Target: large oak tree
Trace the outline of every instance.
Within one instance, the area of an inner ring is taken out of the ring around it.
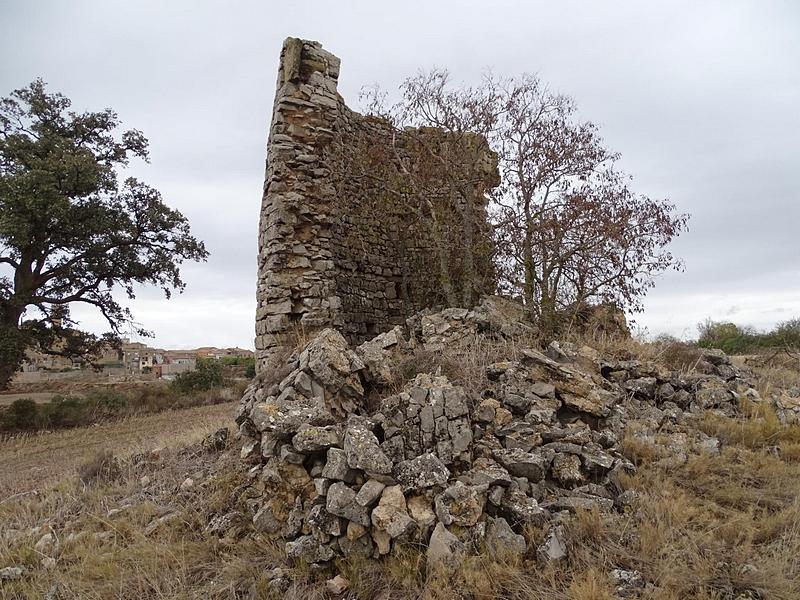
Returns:
[[[184,260],[204,260],[208,254],[203,244],[192,236],[186,217],[164,204],[158,191],[130,177],[121,181],[119,171],[134,157],[147,160],[147,139],[137,130],[118,132],[119,120],[112,110],[77,113],[69,110],[71,102],[62,95],[49,93],[40,79],[0,100],[0,389],[6,386],[30,349],[49,354],[93,360],[105,346],[119,346],[122,329],[132,323],[132,315],[114,296],[115,289],[134,299],[135,284],[156,284],[168,298],[172,291],[185,288],[178,268]],[[69,313],[69,305],[84,304],[96,308],[108,322],[109,332],[98,336],[78,330]]]

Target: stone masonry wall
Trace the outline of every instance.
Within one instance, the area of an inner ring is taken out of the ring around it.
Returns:
[[[393,327],[421,308],[443,305],[443,294],[434,262],[433,239],[418,214],[406,214],[401,210],[391,210],[392,199],[369,179],[369,162],[359,155],[365,139],[372,149],[391,144],[391,151],[411,151],[394,141],[389,123],[351,111],[336,91],[341,61],[317,43],[288,37],[282,50],[267,152],[267,163],[260,221],[256,330],[257,365],[259,369],[301,330],[307,333],[325,327],[337,327],[351,344],[359,343]],[[480,232],[488,232],[484,189],[490,185],[476,187],[474,213]],[[487,156],[486,180],[496,180],[496,161]],[[479,274],[491,272],[488,253],[475,268]]]

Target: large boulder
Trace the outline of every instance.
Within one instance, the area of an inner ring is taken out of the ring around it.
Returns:
[[[483,513],[488,485],[476,486],[468,486],[459,481],[454,484],[435,497],[435,511],[440,522],[447,526],[453,524],[465,527],[472,527],[477,523]]]
[[[401,485],[405,491],[417,491],[436,486],[444,485],[450,477],[450,472],[446,465],[435,455],[431,453],[426,453],[410,460],[405,460],[394,466],[393,473],[394,477]]]

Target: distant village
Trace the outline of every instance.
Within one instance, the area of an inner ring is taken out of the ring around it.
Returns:
[[[16,379],[20,381],[35,381],[54,378],[73,378],[84,372],[126,379],[156,379],[173,380],[177,374],[195,370],[199,360],[247,359],[254,357],[253,351],[237,347],[229,348],[204,347],[188,350],[167,350],[150,347],[143,343],[126,340],[122,343],[121,354],[115,349],[110,348],[96,361],[94,368],[81,360],[30,352]]]

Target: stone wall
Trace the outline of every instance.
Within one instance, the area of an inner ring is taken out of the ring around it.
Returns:
[[[259,368],[301,331],[306,333],[328,326],[336,327],[353,344],[390,329],[421,308],[445,304],[441,273],[436,267],[443,252],[448,252],[452,270],[457,270],[460,256],[457,245],[459,221],[466,213],[463,203],[435,233],[425,216],[423,205],[416,211],[387,192],[374,175],[395,162],[394,157],[415,152],[410,139],[398,139],[387,122],[349,110],[337,92],[340,61],[318,43],[288,37],[282,50],[267,152],[267,163],[260,223],[256,329],[257,364]],[[474,184],[468,212],[488,248],[485,190],[496,183],[497,169],[493,155],[486,153],[478,183]],[[478,291],[490,291],[491,265],[488,252],[478,253],[472,279],[479,279]],[[458,272],[448,276],[458,288]],[[443,240],[436,253],[435,239]],[[435,184],[430,186],[432,196],[437,193]],[[436,183],[435,171],[427,178]],[[446,230],[453,238],[449,240],[441,231]]]

